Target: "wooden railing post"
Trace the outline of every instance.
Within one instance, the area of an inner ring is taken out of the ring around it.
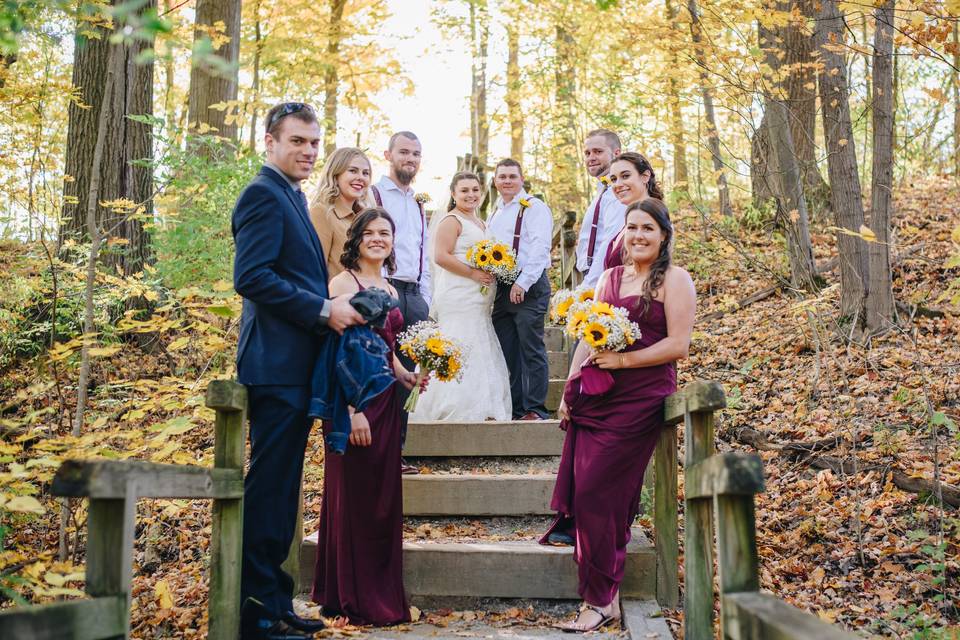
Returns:
[[[243,502],[242,497],[233,499],[217,499],[213,501],[209,600],[208,604],[209,622],[208,638],[212,640],[235,640],[239,634],[240,612],[240,579],[241,575]],[[216,410],[214,457],[214,468],[221,469],[243,470],[245,445],[245,416],[247,401],[246,388],[236,382],[225,380],[211,381],[207,390],[206,406]]]
[[[131,582],[136,506],[136,492],[127,482],[123,498],[91,498],[88,505],[86,563],[86,592],[92,597],[118,596],[124,600],[124,635],[119,635],[114,638],[128,638],[130,631]]]
[[[656,574],[657,601],[662,607],[675,608],[679,601],[679,558],[678,535],[678,471],[677,452],[678,448],[676,428],[672,425],[666,425],[661,431],[654,455],[654,507],[655,549],[657,561]]]

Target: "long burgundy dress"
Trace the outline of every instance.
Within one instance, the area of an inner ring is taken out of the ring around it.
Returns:
[[[622,231],[615,239],[608,244],[603,264],[604,270],[606,270],[616,266],[621,266],[623,263],[623,251],[624,247]]]
[[[575,538],[574,556],[578,566],[580,594],[587,603],[603,607],[611,602],[623,579],[627,545],[630,539],[630,527],[637,514],[644,472],[654,450],[663,422],[664,399],[676,390],[676,370],[673,362],[649,367],[611,370],[614,386],[606,393],[593,396],[581,394],[578,375],[567,382],[564,395],[570,414],[557,480],[551,504],[559,516],[540,541],[545,544],[549,533],[564,530]],[[624,266],[612,269],[609,285],[600,299],[629,310],[630,319],[640,326],[642,337],[626,351],[643,349],[667,337],[667,328],[664,307],[660,301],[652,301],[646,314],[637,308],[638,296],[619,297],[619,292]]]
[[[326,615],[345,615],[355,625],[388,625],[410,621],[409,607],[404,588],[402,572],[402,518],[401,445],[400,437],[403,396],[398,393],[396,382],[372,401],[363,412],[371,425],[372,445],[364,447],[348,445],[345,455],[326,455],[324,461],[324,487],[312,600],[322,605]],[[396,337],[402,328],[403,317],[399,309],[392,309],[383,328],[376,331],[394,351]]]

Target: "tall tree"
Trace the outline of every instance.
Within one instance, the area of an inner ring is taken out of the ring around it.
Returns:
[[[670,125],[673,150],[674,184],[680,189],[687,191],[689,187],[688,182],[689,178],[686,151],[685,135],[682,115],[680,85],[675,73],[669,73],[668,83],[670,110]],[[679,11],[672,0],[666,0],[665,5],[667,17],[672,31],[679,31]],[[672,69],[676,70],[680,63],[678,50],[672,47],[669,53]]]
[[[506,97],[505,101],[507,105],[511,144],[510,157],[516,160],[522,164],[523,150],[523,132],[524,124],[521,103],[521,80],[519,60],[519,32],[514,24],[507,24],[506,29],[507,34],[508,54],[506,76]]]
[[[137,63],[138,57],[153,46],[152,33],[142,30],[130,44],[117,49],[123,71],[115,78],[106,109],[112,124],[106,131],[105,147],[110,153],[103,153],[99,166],[99,194],[102,201],[128,200],[131,207],[97,207],[97,221],[110,250],[102,253],[103,261],[127,274],[137,273],[150,258],[150,242],[143,223],[152,216],[153,174],[148,162],[153,156],[152,131],[150,125],[133,120],[128,116],[153,116],[153,62]],[[90,177],[93,173],[95,137],[88,134],[97,128],[96,118],[102,110],[110,46],[108,32],[103,31],[100,39],[92,41],[82,36],[88,27],[82,25],[78,30],[78,42],[75,52],[74,83],[82,92],[82,99],[89,109],[71,104],[68,128],[66,171],[74,180],[65,182],[64,217],[60,232],[61,242],[69,238],[89,240],[85,218],[79,214],[90,191]],[[156,8],[156,0],[150,0],[138,10],[138,17]]]
[[[700,76],[700,85],[704,107],[704,113],[707,124],[708,147],[710,151],[717,183],[720,209],[723,215],[728,216],[733,215],[725,169],[721,153],[719,134],[715,114],[713,98],[712,84],[709,77],[703,38],[702,25],[696,0],[688,0],[687,7],[691,20],[691,34],[694,44],[694,53]]]
[[[954,166],[953,168],[955,180],[960,181],[960,26],[958,22],[954,22],[953,29],[953,43],[954,47],[953,62],[951,70],[953,103],[953,151]]]
[[[251,94],[248,103],[252,105],[250,109],[250,120],[248,136],[248,146],[253,151],[256,147],[261,86],[261,62],[263,54],[264,42],[260,12],[263,0],[255,0],[253,12],[254,24],[253,61]]]
[[[826,143],[831,199],[835,226],[841,230],[837,234],[840,262],[841,286],[841,314],[860,323],[863,319],[863,311],[868,292],[869,271],[867,250],[863,239],[858,235],[864,226],[864,214],[850,113],[846,60],[844,53],[844,34],[846,27],[843,14],[839,11],[836,0],[821,0],[817,21],[815,42],[821,63],[818,73],[818,78],[824,135]]]
[[[868,332],[879,332],[887,330],[895,318],[895,306],[892,289],[892,274],[889,249],[892,202],[893,138],[895,114],[892,59],[893,49],[895,0],[885,0],[876,10],[876,23],[874,37],[873,88],[873,153],[870,228],[876,239],[869,246],[869,295],[867,299],[866,320]]]
[[[336,137],[338,118],[339,66],[340,47],[342,38],[342,30],[343,15],[347,0],[329,0],[329,20],[327,48],[328,59],[324,76],[324,147],[325,153],[328,157],[336,148]]]
[[[472,48],[471,72],[472,76],[471,93],[471,153],[482,168],[487,166],[489,150],[489,123],[487,117],[486,82],[486,74],[489,33],[489,14],[486,0],[469,0],[470,35]]]
[[[768,74],[763,79],[765,106],[762,128],[767,147],[766,152],[769,170],[767,176],[771,183],[770,188],[776,195],[778,206],[778,220],[786,235],[792,285],[797,288],[810,291],[816,289],[815,278],[816,270],[809,230],[808,213],[801,172],[790,127],[790,114],[785,102],[785,92],[781,80],[782,39],[760,19],[758,23],[759,40]]]
[[[222,137],[233,140],[236,136],[237,126],[228,109],[211,107],[236,101],[238,89],[238,65],[240,36],[241,0],[197,0],[194,39],[194,60],[191,68],[188,104],[188,122],[190,127],[203,129],[205,125],[213,129]],[[218,23],[222,23],[223,29],[218,29]]]
[[[575,106],[576,88],[577,52],[574,35],[565,12],[555,15],[554,111],[552,127],[550,190],[551,203],[556,211],[580,210],[577,186],[577,176],[579,172],[577,137],[577,124]]]

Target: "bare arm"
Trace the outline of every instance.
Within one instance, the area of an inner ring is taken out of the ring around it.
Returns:
[[[593,360],[603,369],[648,367],[676,361],[688,357],[696,307],[696,292],[692,280],[686,271],[674,266],[666,275],[664,286],[664,304],[667,323],[667,336],[653,345],[639,350],[626,353],[603,352],[596,355]]]
[[[438,266],[463,277],[472,279],[482,284],[489,285],[493,283],[493,276],[468,265],[454,255],[454,249],[462,228],[461,222],[454,216],[448,216],[440,222],[437,228],[434,243],[434,259]]]

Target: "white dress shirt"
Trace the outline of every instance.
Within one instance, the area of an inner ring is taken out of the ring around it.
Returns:
[[[584,274],[583,286],[595,287],[603,272],[603,265],[608,245],[616,236],[624,225],[626,207],[615,197],[611,188],[605,185],[598,179],[598,193],[587,208],[582,222],[576,249],[576,268]],[[588,247],[594,213],[598,198],[601,202],[594,250],[592,256],[592,264],[588,265]]]
[[[390,215],[396,226],[394,245],[396,255],[397,271],[389,277],[395,279],[418,284],[418,274],[421,295],[429,305],[431,296],[431,278],[428,252],[429,240],[425,219],[421,214],[420,205],[415,201],[413,189],[400,187],[387,176],[382,176],[376,185],[382,201],[382,206]]]
[[[550,208],[541,200],[531,197],[523,189],[509,202],[505,203],[501,197],[497,199],[495,211],[488,222],[488,228],[497,241],[513,247],[515,227],[521,199],[528,199],[531,205],[525,210],[521,227],[518,253],[518,262],[521,272],[516,282],[525,292],[539,280],[544,270],[550,266],[553,228],[553,218]]]

